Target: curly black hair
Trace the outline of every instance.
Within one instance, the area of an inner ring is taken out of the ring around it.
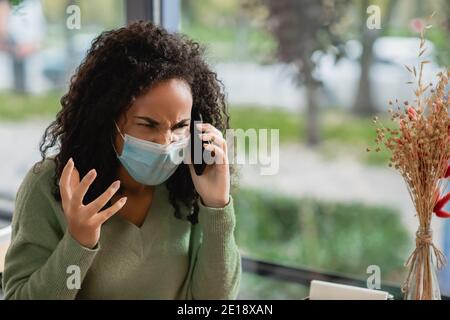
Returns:
[[[89,189],[84,199],[87,204],[102,194],[117,177],[119,163],[111,142],[115,135],[114,122],[131,107],[134,99],[156,84],[174,78],[182,79],[187,82],[191,89],[194,109],[201,113],[204,122],[210,123],[223,133],[229,126],[229,116],[226,103],[223,84],[204,60],[205,48],[182,33],[170,33],[163,28],[149,22],[139,21],[118,29],[103,32],[94,40],[85,58],[71,78],[68,91],[61,99],[61,109],[52,123],[47,127],[40,143],[41,163],[46,159],[49,151],[58,146],[59,151],[54,157],[56,165],[53,193],[56,200],[61,201],[58,182],[66,162],[72,157],[76,165],[81,177],[94,167],[99,174]],[[198,221],[198,195],[193,184],[188,166],[182,163],[167,181],[166,186],[169,192],[169,200],[174,209],[175,217],[182,218],[179,204],[183,204],[189,209],[188,220],[194,224]]]

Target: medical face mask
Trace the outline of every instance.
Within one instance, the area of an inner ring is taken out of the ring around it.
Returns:
[[[168,179],[175,171],[184,158],[186,151],[186,147],[189,143],[190,138],[189,136],[167,145],[163,145],[134,137],[127,134],[123,135],[116,123],[117,129],[124,141],[123,149],[121,156],[116,152],[118,158],[129,174],[137,181],[145,185],[157,185],[162,183]]]

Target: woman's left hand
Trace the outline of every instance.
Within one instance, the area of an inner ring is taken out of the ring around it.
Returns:
[[[202,175],[198,176],[197,175],[194,170],[193,164],[189,164],[189,166],[193,182],[196,189],[201,198],[201,200],[205,206],[216,208],[221,208],[227,205],[229,201],[230,185],[230,176],[227,149],[227,144],[221,132],[209,123],[201,123],[196,125],[201,132],[200,136],[205,149],[211,152],[214,151],[213,163],[207,165]],[[212,141],[210,145],[207,141]]]

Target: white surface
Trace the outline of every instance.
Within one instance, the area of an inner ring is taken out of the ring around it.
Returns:
[[[312,300],[387,300],[389,295],[388,292],[357,287],[321,281],[313,280],[311,282],[309,299]]]

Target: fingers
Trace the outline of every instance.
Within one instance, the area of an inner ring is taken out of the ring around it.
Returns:
[[[203,144],[205,149],[211,152],[215,162],[210,163],[223,164],[228,162],[227,155],[227,144],[221,132],[213,126],[207,123],[203,123],[205,124],[201,124],[202,131],[206,131],[206,133],[199,134],[202,141],[209,141]]]
[[[99,212],[92,217],[94,223],[98,225],[100,225],[107,221],[107,220],[121,209],[125,204],[127,200],[127,197],[122,197],[122,198],[115,202],[113,205],[106,209]]]
[[[82,180],[76,188],[74,192],[73,193],[72,200],[74,205],[81,206],[82,204],[83,199],[93,181],[95,180],[97,174],[95,169],[92,169],[84,176]]]
[[[218,146],[214,144],[210,144],[204,143],[204,148],[209,151],[212,152],[214,152],[214,162],[212,163],[221,164],[226,164],[227,162],[227,158],[223,149]]]
[[[217,135],[222,137],[223,136],[221,131],[220,131],[216,128],[210,124],[208,123],[199,123],[198,125],[197,123],[197,128],[199,128],[202,132],[207,131],[207,133],[214,133]]]
[[[71,177],[74,166],[74,163],[72,158],[70,158],[63,169],[60,179],[59,184],[61,196],[61,197],[64,203],[70,200],[72,196],[70,184]]]
[[[203,133],[205,134],[200,134],[200,137],[202,141],[205,141],[210,142],[216,145],[222,149],[225,149],[226,147],[226,143],[225,139],[221,136],[220,136],[215,133]]]
[[[74,165],[72,173],[70,177],[70,190],[72,190],[72,192],[77,188],[80,183],[80,176],[78,171],[75,165]]]
[[[223,137],[223,134],[215,127],[208,123],[201,123],[196,126],[204,133],[200,134],[200,138],[204,141],[209,141],[212,143],[204,143],[204,148],[209,151],[214,153],[214,157],[215,163],[219,164],[223,164],[228,162],[227,155],[227,145],[226,141]]]
[[[88,211],[92,214],[94,214],[100,211],[114,195],[118,190],[120,186],[120,181],[118,180],[111,184],[111,185],[106,191],[95,200],[88,205],[87,204]]]

